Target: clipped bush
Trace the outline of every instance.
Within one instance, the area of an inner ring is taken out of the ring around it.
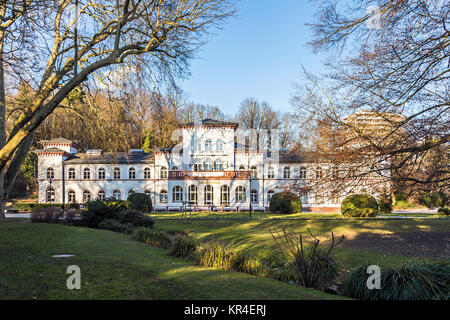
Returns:
[[[301,212],[302,208],[302,204],[300,198],[296,194],[287,191],[283,191],[275,194],[271,197],[270,202],[269,208],[271,213],[286,214],[291,214]]]
[[[233,257],[233,253],[232,249],[225,245],[215,240],[211,240],[201,244],[197,248],[195,255],[195,260],[200,264],[207,267],[212,267],[224,269],[232,269]]]
[[[167,233],[163,232],[155,232],[148,228],[142,227],[137,227],[130,236],[137,241],[143,242],[152,246],[165,249],[169,248],[171,244],[171,238]]]
[[[357,194],[353,195],[350,195],[345,198],[341,205],[341,210],[342,214],[346,216],[357,217],[375,217],[378,212],[378,205],[376,200],[371,196],[363,194]]]
[[[232,268],[237,271],[248,273],[254,275],[259,275],[263,274],[265,269],[261,260],[258,256],[252,253],[243,252],[239,252],[234,256]]]
[[[192,258],[196,249],[196,245],[195,240],[188,236],[176,235],[173,239],[170,249],[169,254],[176,257],[183,258],[188,258],[186,259]]]
[[[151,197],[148,195],[144,193],[133,193],[129,195],[128,200],[131,209],[138,210],[144,212],[151,212],[152,210],[152,204]]]
[[[388,268],[381,270],[380,289],[368,289],[366,283],[369,276],[366,271],[367,265],[358,268],[351,272],[348,277],[344,280],[343,287],[343,294],[350,297],[365,300],[448,300],[450,296],[450,263],[440,263],[442,264],[416,266],[412,265],[408,266],[404,266],[397,269]]]
[[[448,207],[441,207],[443,208],[439,208],[437,212],[439,216],[449,216],[450,214],[450,208]]]
[[[31,211],[39,209],[50,208],[61,208],[62,206],[62,204],[58,203],[15,203],[14,206],[15,209],[19,211]]]
[[[99,223],[99,228],[113,231],[123,233],[129,234],[133,231],[134,227],[133,224],[129,223],[122,223],[116,220],[111,219],[107,219],[102,221]]]
[[[128,209],[130,210],[125,210],[118,212],[116,212],[113,216],[113,218],[121,223],[127,224],[132,224],[133,226],[140,227],[153,228],[154,222],[154,221],[151,217],[144,214],[141,211]]]

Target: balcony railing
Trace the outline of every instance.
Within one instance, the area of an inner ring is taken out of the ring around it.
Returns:
[[[251,171],[244,170],[239,171],[169,171],[169,179],[205,179],[218,178],[239,179],[248,179]]]

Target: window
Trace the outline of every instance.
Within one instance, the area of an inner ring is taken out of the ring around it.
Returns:
[[[229,186],[225,185],[222,185],[221,188],[221,196],[220,201],[221,205],[229,205],[230,203],[230,191]]]
[[[331,195],[331,203],[335,204],[340,203],[340,196],[338,192],[332,192]]]
[[[99,168],[98,173],[98,179],[104,179],[106,178],[105,169],[103,168]]]
[[[172,171],[179,171],[178,167],[177,166],[173,166],[172,169]]]
[[[173,202],[182,202],[183,200],[183,191],[182,187],[178,186],[175,186],[173,189],[172,196],[173,194]]]
[[[146,189],[145,188],[144,193],[150,197],[151,195],[151,190],[150,189]]]
[[[71,203],[75,203],[76,201],[76,195],[75,191],[71,190],[68,193],[68,202]]]
[[[83,203],[85,203],[91,200],[91,194],[88,190],[84,190],[86,191],[83,191]]]
[[[215,162],[214,167],[215,165],[215,170],[218,171],[223,171],[223,161],[221,159],[217,159]]]
[[[135,179],[136,177],[135,170],[134,168],[130,168],[129,171],[129,179]]]
[[[267,196],[268,201],[270,202],[270,201],[272,197],[275,193],[274,190],[269,190]]]
[[[121,198],[121,191],[117,189],[113,191],[113,197],[118,200],[122,199]]]
[[[54,169],[52,168],[48,168],[46,173],[47,179],[53,179],[54,177]]]
[[[101,200],[105,200],[106,196],[106,194],[104,190],[100,190],[98,193],[98,199]]]
[[[223,141],[219,139],[218,141],[217,139],[216,146],[216,151],[218,152],[222,152],[223,150]]]
[[[188,189],[188,201],[190,205],[196,205],[198,202],[198,191],[197,186],[193,185],[190,185]]]
[[[332,170],[332,179],[333,179],[337,180],[339,177],[339,171],[337,167],[334,167]]]
[[[207,171],[212,171],[212,161],[210,159],[206,159],[204,163],[204,170]]]
[[[151,177],[151,172],[150,168],[146,167],[144,170],[144,179],[150,179]]]
[[[205,142],[205,151],[212,151],[212,140],[208,139]]]
[[[300,167],[299,174],[299,178],[302,179],[306,179],[307,171],[308,170],[304,167]]]
[[[114,179],[120,179],[120,174],[121,176],[120,172],[120,168],[116,168],[118,167],[114,168]]]
[[[164,165],[162,168],[161,166],[160,173],[160,178],[164,179],[168,178],[168,171],[166,167]]]
[[[316,204],[323,204],[324,202],[324,193],[322,192],[318,192],[315,197]]]
[[[271,179],[274,178],[274,169],[271,165],[268,169],[268,171],[267,178]]]
[[[201,171],[201,160],[199,159],[195,159],[194,166],[194,171]]]
[[[199,139],[194,139],[193,141],[194,145],[194,149],[196,152],[200,152],[201,150],[201,143]]]
[[[240,165],[239,170],[245,170],[245,166],[244,165]]]
[[[160,193],[160,203],[167,203],[168,201],[168,194],[166,190],[161,190]]]
[[[316,168],[315,173],[316,180],[317,179],[321,179],[323,176],[323,172],[322,168]]]
[[[90,169],[88,168],[84,168],[83,173],[83,179],[90,179]]]
[[[252,166],[251,169],[251,175],[253,178],[257,178],[257,168],[256,166]]]
[[[130,189],[128,192],[128,197],[132,194],[136,193],[135,192],[135,190],[134,189]]]
[[[212,205],[213,203],[213,187],[210,185],[206,185],[204,189],[204,204],[207,205]]]
[[[290,168],[288,167],[284,167],[283,173],[284,171],[284,177],[285,179],[289,179],[290,177]]]
[[[251,195],[251,202],[254,203],[258,203],[258,191],[256,189],[252,189],[251,192],[250,197]]]
[[[68,173],[68,179],[75,179],[75,169],[73,168],[69,168]]]
[[[51,203],[55,201],[55,190],[53,188],[49,187],[48,189],[47,187],[46,194],[46,201],[49,203]]]
[[[246,202],[246,191],[245,187],[241,186],[238,186],[235,192],[236,202]]]

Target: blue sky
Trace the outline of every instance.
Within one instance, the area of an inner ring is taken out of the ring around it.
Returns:
[[[251,97],[267,101],[275,110],[290,111],[289,99],[294,92],[293,83],[302,83],[301,67],[302,63],[310,72],[318,73],[324,70],[322,64],[325,57],[313,54],[310,48],[306,45],[310,38],[311,33],[305,23],[313,20],[313,8],[309,0],[240,0],[238,4],[238,12],[236,17],[232,18],[224,25],[222,29],[209,36],[209,40],[199,53],[199,59],[194,60],[191,65],[191,77],[187,80],[183,81],[179,84],[191,101],[220,107],[225,114],[233,115],[244,98]]]

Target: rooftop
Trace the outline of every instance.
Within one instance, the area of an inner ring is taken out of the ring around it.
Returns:
[[[180,125],[180,127],[193,127],[196,125],[198,125],[210,127],[230,127],[237,128],[239,124],[235,122],[226,121],[211,119],[203,119],[203,120],[196,122],[191,122],[185,123]]]

